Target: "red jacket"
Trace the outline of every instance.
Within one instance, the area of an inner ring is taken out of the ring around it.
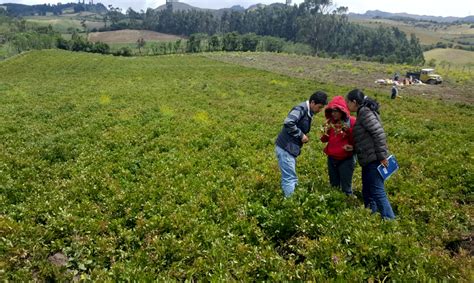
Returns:
[[[325,133],[321,138],[321,142],[328,143],[324,150],[327,155],[338,160],[345,160],[353,155],[353,151],[346,151],[343,147],[346,145],[350,145],[354,146],[354,142],[352,132],[356,121],[356,117],[350,116],[350,112],[346,104],[345,99],[341,96],[335,96],[329,103],[325,110],[325,115],[327,119],[327,126],[329,129],[327,136]],[[332,118],[332,109],[337,109],[343,112],[343,116],[339,123],[335,123]]]

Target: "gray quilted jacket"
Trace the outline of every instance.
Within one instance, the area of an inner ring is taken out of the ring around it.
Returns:
[[[379,115],[375,112],[364,106],[362,106],[358,111],[357,119],[353,131],[353,135],[355,142],[355,152],[357,156],[359,164],[363,166],[375,161],[380,161],[388,157],[388,150],[386,142],[386,137]]]

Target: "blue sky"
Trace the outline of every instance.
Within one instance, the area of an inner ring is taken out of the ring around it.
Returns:
[[[463,17],[474,14],[474,0],[450,0],[449,2],[438,0],[340,0],[333,0],[337,6],[348,6],[350,12],[363,13],[368,10],[372,10],[376,9],[389,12],[404,12],[423,15],[446,16],[454,16]],[[262,3],[267,4],[277,2],[286,2],[283,0],[181,0],[181,1],[198,7],[207,8],[219,8],[230,7],[238,4],[245,7],[257,3]],[[106,5],[112,4],[113,6],[120,7],[125,10],[130,7],[138,11],[142,9],[146,10],[147,7],[155,8],[165,3],[165,0],[94,0],[95,2],[99,1]],[[64,1],[56,0],[52,1],[44,0],[0,0],[2,2],[30,4],[34,4],[66,2],[74,2],[77,0],[68,0]],[[293,0],[293,3],[300,3],[304,0]]]

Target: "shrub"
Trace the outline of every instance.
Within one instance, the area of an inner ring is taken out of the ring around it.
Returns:
[[[437,63],[436,59],[433,58],[429,60],[427,64],[428,64],[428,66],[432,67],[436,67]]]
[[[121,48],[112,54],[115,56],[121,56],[128,57],[133,55],[132,52],[131,48],[127,47],[121,47]]]

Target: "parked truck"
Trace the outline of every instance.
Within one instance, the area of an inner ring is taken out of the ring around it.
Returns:
[[[420,72],[407,72],[406,77],[408,78],[412,77],[413,79],[417,79],[423,82],[423,83],[432,84],[441,84],[442,82],[442,77],[434,72],[434,69],[430,69],[426,68],[428,69],[423,69],[422,68]]]

